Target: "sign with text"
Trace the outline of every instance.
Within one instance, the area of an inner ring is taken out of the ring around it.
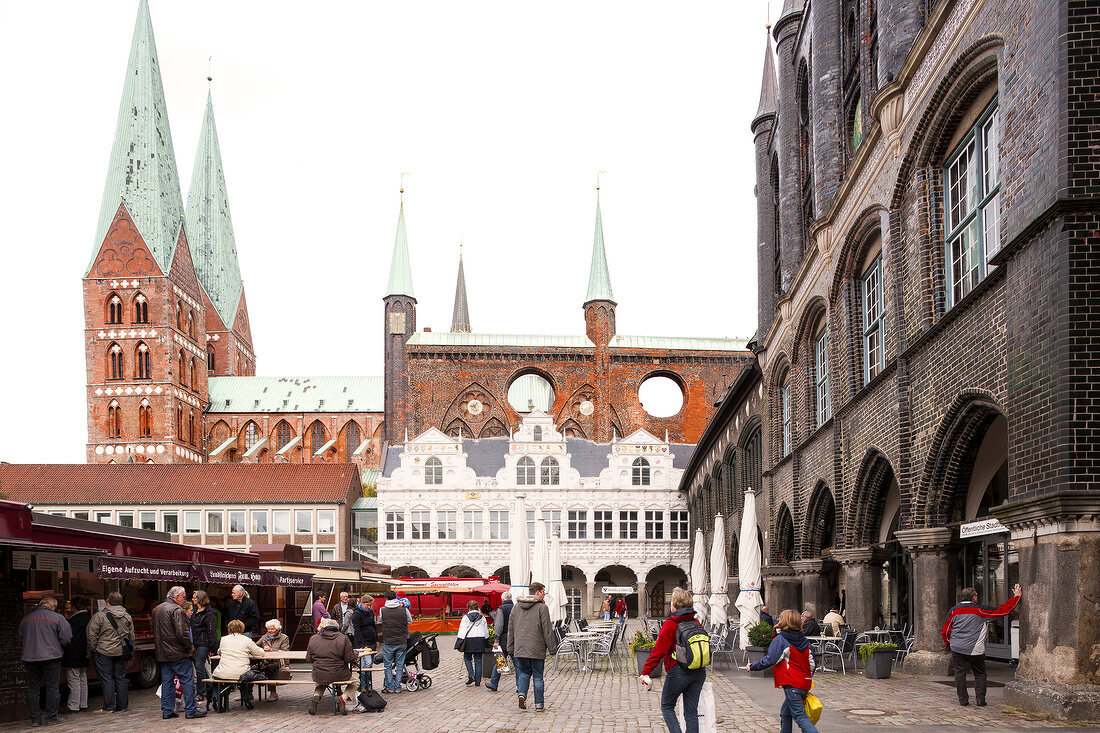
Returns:
[[[127,558],[111,557],[97,560],[96,569],[100,578],[107,579],[136,579],[183,583],[191,581],[193,575],[193,570],[190,563],[161,563]]]
[[[638,591],[636,588],[631,586],[605,586],[601,588],[601,592],[605,594],[632,594]]]
[[[1009,532],[1008,528],[995,518],[990,518],[983,520],[965,524],[960,526],[960,538],[966,538],[982,536],[993,534],[1000,534]]]

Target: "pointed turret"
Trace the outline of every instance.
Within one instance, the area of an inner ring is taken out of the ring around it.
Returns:
[[[766,38],[766,44],[764,64],[759,104],[754,123],[764,117],[770,115],[774,116],[777,111],[777,85],[776,72],[770,38]]]
[[[180,229],[183,207],[158,58],[147,0],[140,0],[105,186],[93,252],[93,260],[98,253],[121,203],[125,204],[125,208],[161,271],[168,272]]]
[[[471,331],[462,253],[460,244],[460,253],[457,278],[455,298],[451,328],[451,332],[458,333],[470,333]]]
[[[400,209],[392,256],[388,283],[385,296],[400,295],[414,297],[411,270],[402,203]]]
[[[585,303],[601,300],[614,302],[605,251],[601,209],[597,193],[597,204],[594,239],[590,269],[590,275]]]
[[[188,241],[192,251],[196,275],[206,292],[224,325],[232,328],[241,297],[242,285],[239,263],[211,97],[209,93],[185,212],[185,224]]]

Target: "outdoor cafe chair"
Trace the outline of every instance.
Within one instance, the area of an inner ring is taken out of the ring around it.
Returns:
[[[895,666],[900,668],[903,667],[905,659],[912,650],[915,639],[911,637],[907,639],[903,639],[895,653]]]
[[[613,671],[614,667],[614,662],[612,658],[617,646],[618,632],[613,632],[602,637],[595,642],[589,649],[585,666],[589,666],[588,662],[597,657],[603,657],[607,659],[609,670]]]
[[[558,649],[555,655],[554,663],[556,669],[559,664],[558,660],[564,656],[571,657],[577,662],[578,669],[582,666],[581,651],[580,646],[574,641],[566,638],[566,635],[559,629],[555,629],[555,633],[558,639]]]

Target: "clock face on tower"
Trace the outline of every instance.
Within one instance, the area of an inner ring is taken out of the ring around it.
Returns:
[[[480,401],[476,399],[471,399],[467,404],[467,409],[470,414],[475,416],[480,414],[483,410],[483,405]]]

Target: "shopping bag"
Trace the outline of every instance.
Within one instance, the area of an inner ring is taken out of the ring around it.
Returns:
[[[715,701],[713,688],[710,682],[704,682],[700,695],[697,712],[699,727],[699,733],[717,733]],[[681,729],[686,729],[683,707],[683,697],[681,696],[677,699],[676,710]]]
[[[804,707],[806,714],[810,721],[816,725],[821,716],[823,706],[819,698],[811,693],[807,693],[804,699]]]

